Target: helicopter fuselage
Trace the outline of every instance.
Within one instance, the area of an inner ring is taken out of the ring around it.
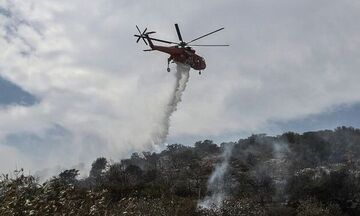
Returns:
[[[196,70],[203,70],[206,68],[206,64],[204,58],[194,53],[196,51],[190,48],[174,46],[167,47],[154,45],[151,47],[153,51],[154,50],[155,50],[166,53],[170,55],[170,60],[188,65],[192,68]]]

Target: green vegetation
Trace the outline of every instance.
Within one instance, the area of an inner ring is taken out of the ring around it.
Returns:
[[[94,161],[88,178],[78,179],[79,170],[66,170],[43,183],[39,183],[34,176],[26,175],[20,169],[9,175],[3,175],[0,179],[0,215],[155,215],[274,215],[320,216],[331,215],[360,215],[360,130],[346,127],[341,127],[333,131],[329,130],[299,134],[289,132],[279,136],[253,135],[246,139],[242,139],[235,143],[223,143],[218,145],[208,140],[195,143],[194,148],[177,144],[170,145],[160,153],[135,153],[129,158],[116,163],[110,163],[104,158],[99,158]],[[222,207],[210,209],[199,209],[196,204],[211,192],[207,190],[207,182],[216,165],[222,160],[221,155],[226,145],[234,145],[229,163],[229,167],[224,177],[223,188],[225,196]]]

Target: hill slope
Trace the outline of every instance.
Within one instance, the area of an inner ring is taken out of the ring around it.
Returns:
[[[77,180],[78,170],[67,170],[40,185],[35,177],[26,175],[20,170],[11,175],[4,175],[0,182],[0,215],[7,215],[360,215],[360,129],[341,127],[336,129],[298,134],[290,132],[274,137],[261,134],[251,136],[233,143],[223,143],[218,145],[209,140],[195,143],[194,148],[177,144],[170,145],[160,153],[135,153],[129,158],[112,164],[104,158],[99,158],[94,161],[88,178]],[[198,208],[198,204],[210,197],[221,201],[221,205],[209,202],[206,208]],[[229,154],[223,154],[228,147],[232,147]]]

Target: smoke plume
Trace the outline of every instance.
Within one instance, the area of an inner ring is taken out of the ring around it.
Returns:
[[[222,155],[222,162],[217,165],[214,171],[209,178],[207,188],[210,193],[210,195],[206,196],[203,200],[198,203],[198,207],[207,209],[214,208],[220,208],[226,195],[225,184],[225,180],[224,178],[228,170],[229,162],[229,160],[232,154],[233,144],[228,144],[230,145],[225,145],[223,154]]]
[[[171,92],[169,103],[166,105],[164,115],[160,121],[159,127],[152,137],[153,137],[153,147],[155,147],[155,150],[160,145],[164,144],[168,135],[170,126],[170,118],[175,111],[177,110],[177,106],[181,100],[181,97],[186,87],[186,85],[189,79],[189,73],[190,67],[186,65],[179,63],[177,63],[176,70],[176,80],[172,93]]]

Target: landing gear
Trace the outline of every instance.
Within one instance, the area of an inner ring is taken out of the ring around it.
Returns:
[[[169,66],[170,62],[172,59],[170,56],[168,59],[167,70],[167,72],[170,72],[170,70]]]
[[[199,69],[199,75],[201,75],[201,71]]]

